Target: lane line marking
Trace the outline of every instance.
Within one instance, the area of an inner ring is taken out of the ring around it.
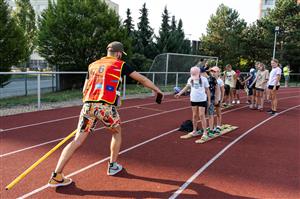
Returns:
[[[146,144],[162,137],[170,134],[174,132],[178,131],[178,128],[171,130],[158,136],[154,137],[150,139],[135,145],[131,147],[121,151],[119,154],[120,155]],[[67,177],[71,177],[87,170],[91,168],[108,160],[109,160],[110,157],[106,157],[106,158],[100,160],[81,169],[71,173],[66,176]],[[48,186],[49,185],[45,185],[28,193],[17,198],[26,198],[35,194],[47,188]]]
[[[24,151],[28,150],[42,146],[53,143],[53,142],[57,142],[63,139],[64,139],[64,137],[49,141],[39,144],[28,147],[21,149],[13,151],[3,154],[0,155],[0,158],[11,155]],[[159,113],[153,114],[147,116],[139,117],[141,118],[136,118],[129,120],[123,122],[123,124],[138,120],[143,119],[150,117],[156,116],[162,114],[172,112],[174,111],[186,109],[190,107],[189,105],[189,107],[179,108],[181,109],[176,109],[169,111],[167,111]],[[223,112],[222,115],[237,110],[247,107],[248,105],[235,109],[232,109],[228,111]],[[278,100],[288,99],[290,98],[299,97],[297,96],[292,96],[288,97],[279,99]],[[95,131],[97,131],[105,128],[106,127],[102,127],[95,129]],[[198,123],[200,121],[199,119]]]
[[[39,125],[51,123],[61,121],[70,119],[77,118],[80,116],[78,115],[74,116],[71,116],[63,118],[51,120],[31,124],[19,126],[6,129],[1,129],[4,130],[0,132],[3,132],[10,131],[18,129],[30,127]],[[133,106],[123,107],[117,110],[124,110],[132,108],[136,108],[136,106],[142,106],[153,105],[157,103],[149,103],[145,104],[137,105]],[[164,103],[167,103],[177,101],[182,101],[187,98],[182,98],[184,99],[175,99],[164,101]]]
[[[63,138],[59,138],[54,140],[49,141],[39,144],[28,147],[21,149],[10,152],[3,154],[0,155],[0,158],[11,155],[24,151],[28,150],[42,146],[53,143],[53,142],[57,142],[65,138],[64,136]],[[138,120],[144,119],[155,116],[160,115],[167,113],[178,111],[190,108],[190,106],[181,108],[177,109],[174,109],[169,111],[165,111],[160,113],[157,113],[133,119],[122,122],[122,124],[128,123],[131,122]],[[228,113],[247,107],[248,106],[243,106],[238,108],[229,110],[222,113],[222,115]],[[105,128],[106,127],[102,127],[95,129],[95,131],[97,131]]]
[[[138,106],[135,108],[139,109],[148,110],[159,112],[163,112],[164,110],[152,108],[142,107]]]
[[[64,120],[66,120],[74,118],[78,118],[80,116],[78,115],[74,116],[71,116],[63,118],[51,120],[46,121],[37,123],[30,124],[16,127],[9,128],[7,129],[2,129],[4,130],[0,132],[4,132],[18,129],[22,128],[26,128],[28,127],[40,125],[49,123],[56,122]],[[135,108],[137,106],[142,106],[153,105],[157,103],[146,103],[148,104],[144,104],[132,106],[120,108],[119,110],[123,110],[131,108]],[[164,103],[169,102],[179,101],[183,101],[189,97],[183,97],[180,99],[175,99],[164,101]],[[300,92],[300,91],[295,91],[293,92],[289,90],[290,91],[277,93],[280,94],[293,93]],[[239,99],[247,98],[246,97],[248,96],[244,96]],[[298,90],[297,88],[296,90]]]
[[[164,136],[172,133],[179,130],[176,128],[153,138],[138,144],[124,150],[123,150],[119,153],[120,155],[145,144],[152,141]],[[107,157],[103,159],[87,166],[68,175],[65,177],[70,177],[78,174],[99,164],[104,162],[105,161],[109,160],[110,157]],[[19,197],[17,198],[26,198],[35,194],[41,191],[42,191],[48,187],[48,185],[44,185],[34,190]],[[233,109],[226,112],[230,112],[234,111]],[[270,117],[273,118],[277,116],[277,115]],[[247,131],[247,132],[254,128],[253,126],[251,129]],[[241,107],[237,109],[240,109],[244,107]],[[240,139],[245,136],[245,135],[241,137]],[[224,150],[223,148],[224,152],[228,149]],[[270,118],[266,119],[269,120]],[[238,141],[237,139],[236,143]],[[209,166],[208,164],[207,168]],[[203,172],[205,170],[204,168]],[[291,98],[293,97],[288,97]],[[246,107],[248,106],[243,106]],[[231,146],[227,147],[228,148]],[[214,161],[209,161],[212,162]],[[286,112],[285,110],[284,112]]]
[[[299,107],[300,105],[297,105],[281,112],[275,115],[270,117],[251,128],[230,143],[218,153],[204,165],[195,173],[180,187],[179,188],[174,194],[169,197],[169,199],[174,199],[178,197],[189,185],[190,184],[202,173],[213,163],[222,155],[231,147],[240,140],[254,130],[270,120],[286,112]]]

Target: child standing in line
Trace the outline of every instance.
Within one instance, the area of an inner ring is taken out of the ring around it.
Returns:
[[[253,94],[254,96],[254,93],[253,84],[251,84],[256,82],[254,81],[256,77],[256,70],[253,68],[251,68],[249,74],[249,75],[244,82],[245,83],[246,83],[248,89],[247,102],[248,103],[250,104],[250,109],[254,109],[255,100]]]
[[[196,66],[195,66],[190,69],[191,76],[188,80],[187,84],[179,93],[174,96],[178,99],[184,92],[190,88],[191,89],[190,94],[190,101],[191,101],[193,120],[192,118],[193,124],[193,131],[189,133],[192,137],[195,137],[201,135],[202,133],[201,131],[197,131],[197,124],[198,118],[200,118],[203,130],[203,134],[201,138],[202,139],[206,139],[208,138],[207,131],[207,125],[205,115],[205,110],[210,104],[210,98],[209,84],[207,78],[203,77],[200,72],[200,68]]]
[[[266,111],[272,115],[276,115],[277,113],[277,105],[278,107],[277,101],[278,103],[277,96],[277,92],[280,86],[280,80],[282,71],[280,67],[279,68],[279,63],[277,59],[272,59],[271,63],[272,69],[269,76],[268,84],[268,88],[270,93],[271,101],[271,109],[272,110]]]
[[[236,70],[236,87],[234,91],[234,102],[235,100],[237,104],[240,104],[240,90],[244,90],[243,77],[239,74],[242,73],[238,70]]]
[[[266,84],[268,81],[269,71],[265,69],[265,65],[263,63],[259,63],[258,68],[258,69],[255,80],[254,81],[251,86],[252,88],[255,82],[255,87],[256,91],[255,96],[255,101],[257,105],[257,109],[261,111],[263,110],[264,98],[264,92],[266,85]]]
[[[213,67],[212,67],[210,71],[212,76],[216,78],[217,82],[215,97],[215,106],[214,106],[216,113],[217,117],[216,122],[216,126],[214,129],[214,133],[219,133],[221,132],[222,120],[221,110],[222,102],[224,98],[225,91],[224,87],[224,83],[222,79],[220,77],[220,71],[219,67],[215,66]]]
[[[236,74],[234,70],[232,70],[232,66],[229,64],[226,65],[226,70],[224,71],[225,93],[225,106],[229,105],[230,107],[233,104],[235,104],[235,101],[233,99],[233,90],[235,89],[236,85]]]
[[[217,81],[216,77],[212,75],[213,71],[213,69],[211,68],[200,68],[201,74],[208,79],[210,94],[210,104],[207,108],[208,120],[208,125],[209,123],[207,130],[209,135],[214,133],[214,115],[215,105],[219,104],[217,103],[219,102],[215,100],[215,96],[218,95],[219,95],[219,90],[217,90]]]

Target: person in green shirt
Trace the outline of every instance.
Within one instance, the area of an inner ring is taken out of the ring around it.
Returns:
[[[290,78],[290,74],[291,70],[290,72],[290,67],[291,66],[287,65],[283,68],[283,73],[285,80],[285,87],[288,87],[288,85]]]

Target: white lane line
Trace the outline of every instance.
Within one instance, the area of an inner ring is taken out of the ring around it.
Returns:
[[[54,140],[49,141],[36,145],[35,145],[25,148],[17,150],[3,154],[0,155],[0,158],[14,154],[31,149],[39,147],[44,145],[51,144],[51,143],[59,141],[65,138],[64,136],[63,138],[59,138]],[[139,120],[155,116],[172,112],[179,111],[190,108],[190,106],[186,107],[185,107],[162,112],[149,115],[132,119],[122,122],[122,124],[123,124]],[[95,129],[95,131],[97,131],[105,128],[106,127],[102,127]]]
[[[163,112],[164,110],[152,108],[142,107],[140,106],[135,107],[138,109],[149,110],[159,112]]]
[[[174,199],[178,197],[189,185],[190,184],[202,173],[215,161],[222,155],[231,147],[236,143],[242,139],[244,137],[254,130],[270,120],[286,112],[299,107],[300,105],[297,105],[281,112],[276,115],[270,117],[256,125],[241,135],[233,141],[230,143],[218,153],[204,165],[195,173],[176,191],[173,195],[168,198],[170,199]]]
[[[152,141],[169,134],[174,132],[178,130],[178,128],[172,130],[162,134],[153,138],[138,144],[134,146],[124,150],[119,153],[120,154],[126,153],[127,152],[133,149],[143,145],[147,143]],[[78,174],[101,163],[108,160],[110,158],[108,157],[107,157],[103,159],[87,166],[68,175],[66,176],[69,177],[70,177]],[[30,192],[19,197],[20,198],[26,198],[35,194],[47,188],[48,186],[49,185],[45,185],[43,186],[38,188]],[[234,110],[233,109],[226,112],[231,112],[248,106],[243,106],[245,107],[241,107]],[[275,117],[274,115],[272,118]],[[227,150],[226,148],[225,152]],[[209,166],[208,164],[207,168]]]
[[[78,115],[74,116],[71,116],[58,119],[50,120],[42,122],[30,124],[16,127],[14,127],[6,129],[2,129],[2,131],[0,131],[1,132],[11,131],[14,130],[24,128],[40,125],[45,124],[61,121],[70,119],[77,118],[80,116]],[[153,105],[157,103],[146,103],[148,104],[143,104],[139,105],[124,107],[119,109],[119,110],[123,110],[132,108],[136,108],[138,106],[142,106]],[[184,99],[174,99],[165,101],[163,102],[166,103],[177,101],[181,101]]]
[[[17,129],[30,127],[44,124],[66,120],[74,118],[78,118],[80,116],[78,115],[74,116],[72,116],[58,119],[45,121],[43,122],[30,124],[16,127],[14,127],[6,129],[2,129],[0,132],[5,132],[15,130]],[[136,106],[123,107],[118,110],[123,110],[131,108],[135,108],[137,106],[142,106],[153,105],[157,103],[146,103],[148,104],[134,105]],[[180,99],[177,99],[167,100],[163,102],[165,103],[177,101],[182,101],[188,97],[185,97]],[[293,93],[300,92],[298,91],[291,92],[293,91],[289,91],[285,92],[281,92],[277,94]],[[246,98],[246,96],[242,97],[241,98],[241,99]]]
[[[65,138],[63,137],[64,138],[60,138],[53,140],[49,141],[36,145],[35,145],[25,148],[17,150],[3,154],[0,155],[0,158],[11,155],[24,151],[35,148],[56,142],[61,140]],[[179,110],[181,110],[189,108],[190,107],[183,107],[183,108],[171,110],[172,111],[167,111],[159,113],[153,114],[146,116],[145,116],[138,118],[133,119],[122,122],[122,123],[126,123],[138,120],[143,119],[150,117],[156,116],[158,115],[167,113]],[[231,113],[229,112],[235,111],[246,107],[248,106],[244,106],[242,107],[223,112],[222,114]],[[278,100],[288,99],[290,98],[299,97],[297,96],[289,96],[291,97],[287,97],[279,99]],[[100,130],[105,128],[103,127],[95,129],[95,131]]]
[[[49,141],[36,145],[35,145],[21,149],[10,152],[3,154],[0,155],[0,158],[11,155],[24,151],[39,147],[44,145],[51,144],[51,143],[59,141],[65,138],[64,136],[63,138],[59,138],[54,140]],[[122,124],[131,122],[147,118],[163,114],[173,112],[182,110],[190,108],[190,106],[186,107],[180,108],[179,109],[175,109],[168,111],[166,111],[149,115],[137,118],[136,118],[122,122]],[[222,113],[222,115],[234,111],[247,107],[248,106],[243,106],[238,108],[229,110]],[[95,131],[100,130],[105,128],[106,127],[102,127],[95,129]]]
[[[133,146],[124,150],[123,150],[119,153],[120,155],[130,151],[134,149],[144,145],[148,143],[158,139],[162,137],[170,134],[174,132],[178,131],[178,128],[171,130],[160,135],[152,138],[150,139]],[[109,160],[110,157],[106,157],[106,158],[100,160],[83,168],[72,173],[67,175],[66,177],[71,177],[87,170],[91,168],[108,160]],[[45,185],[43,186],[38,188],[26,194],[19,197],[17,198],[26,198],[35,194],[47,188],[48,186],[49,185]]]

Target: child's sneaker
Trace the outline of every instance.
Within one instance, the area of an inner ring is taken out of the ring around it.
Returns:
[[[270,116],[276,116],[277,114],[277,112],[276,111],[272,111],[270,114],[272,115]]]
[[[48,182],[48,186],[53,187],[66,186],[71,184],[72,183],[72,179],[70,178],[65,178],[62,173],[57,173],[53,172],[49,181]]]
[[[201,138],[195,141],[195,143],[199,143],[204,142],[210,139],[210,138],[207,134],[203,134]]]
[[[206,130],[207,130],[207,134],[209,137],[213,137],[214,135],[214,131],[212,130],[208,127]]]
[[[203,130],[201,128],[200,130],[189,133],[191,136],[191,137],[195,137],[200,136],[203,134]]]
[[[123,168],[121,165],[115,162],[111,163],[109,161],[108,166],[107,175],[112,176],[120,172]]]
[[[219,126],[215,127],[214,132],[218,134],[220,134],[222,129],[220,128],[222,127]]]

